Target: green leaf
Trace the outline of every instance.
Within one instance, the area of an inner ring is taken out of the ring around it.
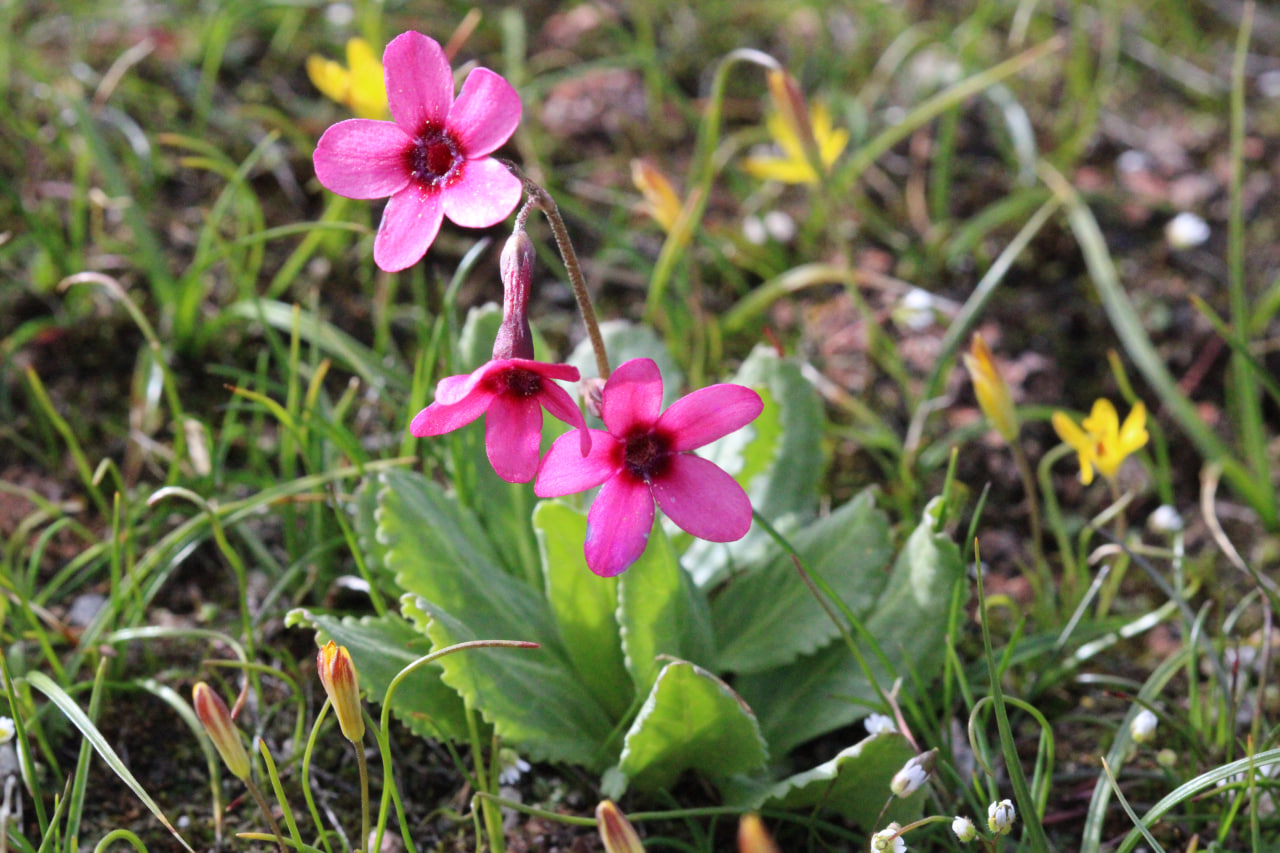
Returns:
[[[775,545],[771,549],[771,559],[763,568],[734,578],[716,597],[712,606],[720,669],[743,673],[758,672],[789,663],[802,655],[812,653],[838,636],[838,631],[796,569],[791,557]],[[803,528],[789,539],[809,569],[824,579],[854,614],[864,615],[871,609],[889,577],[886,569],[893,554],[888,518],[875,507],[872,493],[866,490],[831,514]]]
[[[386,560],[386,545],[377,538],[377,526],[378,494],[381,483],[377,476],[365,478],[359,486],[354,503],[354,515],[353,526],[358,546],[369,570],[374,575],[389,579],[393,577]]]
[[[608,775],[604,788],[606,795],[617,798],[628,785],[640,790],[657,790],[671,786],[685,770],[694,769],[716,779],[746,773],[763,767],[767,759],[767,750],[752,712],[726,684],[706,671],[685,661],[668,663],[661,671],[650,694],[628,733],[618,766]]]
[[[889,786],[893,777],[916,752],[903,735],[893,732],[873,735],[842,751],[829,761],[771,785],[740,779],[732,780],[721,786],[726,804],[754,811],[764,808],[777,808],[806,812],[821,808],[841,814],[868,832],[894,821],[904,824],[920,818],[925,796],[923,789],[905,799],[892,797]]]
[[[600,329],[613,369],[634,358],[651,358],[657,363],[663,379],[663,407],[668,406],[680,396],[683,390],[684,376],[663,341],[650,326],[635,325],[622,321],[611,321],[600,324]],[[600,376],[589,340],[583,340],[571,354],[566,362],[578,368],[583,379]]]
[[[504,741],[515,745],[531,759],[575,763],[599,770],[608,765],[615,755],[606,747],[615,722],[591,696],[567,661],[553,650],[542,648],[525,650],[499,649],[475,649],[442,657],[443,681],[463,696],[468,706],[477,709]],[[424,625],[436,649],[461,642],[488,639],[523,639],[519,636],[505,637],[485,636],[425,600],[407,594],[401,603],[406,616]]]
[[[622,716],[632,701],[634,689],[624,661],[616,613],[618,607],[617,578],[600,578],[588,569],[583,548],[586,532],[586,516],[560,501],[544,501],[534,510],[533,523],[538,533],[547,598],[569,658],[582,681],[597,701],[616,719]]]
[[[696,587],[683,569],[661,525],[655,525],[644,553],[619,579],[618,596],[618,618],[627,665],[638,693],[647,694],[663,664],[657,656],[664,655],[710,667],[714,658],[714,644],[708,607],[704,594]]]
[[[25,679],[30,686],[45,695],[81,733],[84,738],[110,768],[133,792],[172,835],[185,850],[192,851],[192,849],[173,826],[147,792],[134,776],[89,717],[61,687],[42,672],[34,671],[26,675]]]
[[[963,578],[964,568],[959,549],[946,535],[933,533],[935,499],[895,560],[887,586],[863,624],[867,636],[854,635],[883,691],[889,690],[896,678],[903,677],[908,689],[924,690],[941,670],[945,653],[945,615],[955,584]],[[780,668],[738,678],[735,686],[755,711],[772,750],[783,755],[798,744],[864,717],[879,701],[876,692],[844,643],[837,642]],[[887,666],[873,652],[873,644],[883,653]]]
[[[403,590],[419,595],[468,626],[480,638],[536,641],[559,654],[559,638],[542,593],[505,572],[488,536],[474,514],[459,505],[455,499],[421,475],[405,471],[388,471],[379,477],[377,537],[386,547],[386,560]]]
[[[731,381],[751,388],[759,393],[765,406],[760,416],[749,425],[697,451],[698,455],[709,459],[734,476],[745,489],[755,510],[784,532],[813,517],[817,507],[825,460],[821,449],[824,418],[821,401],[795,361],[779,358],[772,347],[757,346]],[[705,587],[723,578],[733,566],[762,562],[772,541],[757,525],[738,542],[723,544],[697,540],[685,551],[684,560],[699,585]]]
[[[430,638],[401,616],[390,613],[383,617],[340,618],[296,608],[286,616],[286,626],[306,625],[316,630],[317,647],[331,640],[348,649],[356,669],[362,694],[372,702],[381,703],[392,680],[403,668],[431,651]],[[392,712],[417,735],[438,739],[465,740],[468,736],[464,704],[456,692],[441,681],[442,669],[437,665],[426,665],[409,674],[397,688],[392,700]]]

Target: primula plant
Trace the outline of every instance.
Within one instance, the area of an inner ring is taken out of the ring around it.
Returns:
[[[400,613],[356,620],[300,609],[291,620],[316,627],[319,641],[348,647],[368,697],[381,701],[398,666],[412,662],[418,637],[437,650],[480,639],[537,642],[537,652],[516,655],[480,651],[450,656],[402,685],[390,709],[414,730],[431,737],[475,743],[474,713],[491,736],[532,759],[576,764],[598,773],[607,796],[667,788],[689,770],[719,786],[725,800],[743,807],[830,808],[871,829],[885,817],[907,820],[918,813],[920,799],[904,789],[889,797],[891,780],[914,750],[894,729],[855,739],[810,770],[789,776],[772,769],[793,747],[891,706],[895,680],[928,683],[943,664],[943,612],[962,579],[959,551],[946,535],[943,503],[933,503],[901,546],[870,492],[819,516],[821,406],[796,363],[757,347],[732,380],[676,396],[683,379],[656,337],[642,327],[597,326],[584,286],[573,280],[590,344],[563,364],[542,358],[529,319],[535,252],[527,227],[531,211],[547,212],[571,277],[578,266],[558,213],[543,190],[525,181],[529,196],[500,260],[504,307],[472,309],[452,362],[468,371],[439,380],[432,401],[407,425],[438,465],[435,477],[394,470],[369,478],[360,493],[354,527],[375,584],[400,602]],[[393,123],[353,119],[327,130],[316,151],[317,175],[331,189],[362,197],[391,196],[374,248],[379,266],[396,270],[417,260],[461,199],[486,216],[463,216],[459,224],[487,225],[512,209],[504,165],[486,156],[513,131],[520,109],[509,86],[485,69],[474,70],[451,109],[444,57],[430,38],[410,32],[392,41],[384,58]],[[483,458],[468,425],[484,417]]]

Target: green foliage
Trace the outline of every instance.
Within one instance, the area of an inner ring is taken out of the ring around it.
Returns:
[[[757,800],[813,805],[797,792],[825,774],[840,779],[841,795],[825,805],[865,820],[875,818],[849,804],[886,795],[887,782],[880,770],[901,753],[879,744],[864,758],[865,782],[857,783],[856,753],[781,788],[767,767],[801,743],[862,718],[899,677],[923,691],[941,670],[945,642],[937,619],[962,577],[958,548],[940,532],[930,510],[897,554],[889,521],[869,493],[798,527],[791,539],[808,571],[823,578],[854,618],[859,643],[877,649],[871,672],[859,672],[840,636],[842,628],[825,614],[788,556],[773,544],[730,556],[735,573],[720,583],[699,585],[685,567],[693,554],[657,526],[641,559],[619,578],[596,578],[584,564],[585,515],[565,501],[542,502],[532,514],[540,555],[539,580],[529,583],[500,558],[501,547],[455,494],[409,471],[385,471],[363,487],[356,516],[359,542],[378,543],[363,554],[402,594],[403,611],[436,648],[484,638],[539,642],[538,651],[519,655],[484,649],[440,660],[440,681],[458,694],[438,709],[419,704],[418,712],[443,720],[457,708],[457,697],[481,714],[501,739],[532,757],[574,763],[602,773],[607,794],[666,788],[691,769],[731,790],[757,790]],[[815,478],[794,472],[799,450],[790,430],[816,435],[818,412],[793,366],[760,349],[738,375],[752,376],[773,417],[747,441],[746,458],[758,460],[734,472],[768,505],[812,509]],[[296,613],[320,629],[319,639],[338,634],[354,641],[356,663],[389,638],[402,649],[410,644],[400,620],[343,620]],[[738,673],[732,688],[716,673]],[[413,701],[432,701],[419,691]]]

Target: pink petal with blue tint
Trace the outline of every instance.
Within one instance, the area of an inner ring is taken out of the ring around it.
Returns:
[[[602,417],[609,432],[616,436],[625,436],[635,427],[649,427],[656,421],[661,410],[662,396],[662,378],[656,363],[649,358],[637,358],[624,363],[611,373],[603,390],[602,405]]]
[[[470,423],[483,414],[490,405],[496,394],[492,392],[477,390],[453,404],[445,404],[437,401],[418,413],[413,419],[410,425],[410,433],[416,437],[436,436],[452,431]]]
[[[513,211],[520,200],[523,190],[523,183],[497,161],[490,157],[476,160],[466,160],[460,166],[461,176],[445,186],[442,191],[445,216],[460,226],[475,228],[489,227],[501,221]]]
[[[757,393],[743,386],[732,384],[720,384],[697,390],[676,401],[658,419],[657,427],[671,437],[673,442],[671,450],[676,452],[694,449],[716,440],[742,427],[758,417],[763,408],[763,402]]]
[[[507,141],[518,126],[522,111],[521,101],[515,89],[501,76],[486,68],[477,68],[468,75],[448,115],[447,126],[461,145],[462,151],[467,158],[477,158],[491,153]]]
[[[415,183],[390,198],[387,204],[374,243],[374,258],[377,265],[385,271],[394,272],[408,268],[421,259],[435,238],[442,222],[444,213],[439,193],[427,190]]]
[[[350,119],[331,126],[320,138],[313,156],[316,175],[321,184],[336,194],[355,199],[375,199],[390,196],[407,186],[411,178],[407,163],[408,152],[413,143],[394,123],[364,119]]]
[[[411,137],[418,137],[429,127],[444,128],[453,100],[454,87],[451,66],[440,45],[432,39],[420,33],[410,31],[397,36],[386,48],[383,59],[389,110],[397,125]]]
[[[507,394],[499,394],[492,401],[486,413],[486,449],[489,460],[495,471],[502,479],[512,483],[524,483],[533,479],[538,469],[542,422],[542,409],[536,397],[523,397]]]
[[[533,491],[539,497],[558,497],[584,491],[604,483],[618,472],[622,461],[622,446],[608,433],[598,430],[589,430],[591,441],[589,453],[584,456],[581,451],[580,438],[571,433],[560,436],[542,459]]]
[[[652,528],[655,513],[654,501],[647,484],[625,475],[618,475],[604,484],[589,511],[585,551],[588,567],[597,575],[608,577],[620,574],[639,558],[644,551]]]
[[[651,482],[652,494],[658,505],[680,528],[696,537],[715,542],[729,542],[742,538],[749,530],[752,519],[751,504],[743,489],[732,477],[713,463],[691,454],[680,454],[673,457],[669,467],[662,477]]]

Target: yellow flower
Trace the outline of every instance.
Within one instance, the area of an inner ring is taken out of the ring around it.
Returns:
[[[681,212],[682,204],[671,183],[660,169],[647,160],[635,159],[631,163],[632,182],[643,195],[644,201],[641,207],[643,211],[654,219],[666,231],[671,232]]]
[[[362,38],[352,38],[347,43],[346,50],[349,69],[336,62],[313,54],[308,57],[306,66],[308,75],[315,86],[327,97],[350,108],[357,117],[384,120],[388,114],[387,98],[383,68],[369,43]]]
[[[971,379],[980,408],[997,432],[1010,444],[1016,440],[1019,428],[1017,416],[1008,386],[994,364],[990,351],[981,335],[975,333],[970,352],[962,356]]]
[[[1113,478],[1126,457],[1147,444],[1148,433],[1145,427],[1146,411],[1143,402],[1137,402],[1121,426],[1115,406],[1107,399],[1099,399],[1094,404],[1089,416],[1078,427],[1064,412],[1054,412],[1051,423],[1060,438],[1077,452],[1081,467],[1081,481],[1086,485],[1092,482],[1094,465],[1106,478]]]
[[[775,110],[766,117],[766,128],[782,152],[782,156],[746,157],[742,165],[747,172],[758,178],[796,184],[818,184],[822,178],[815,171],[805,154],[804,143],[796,129],[779,110]],[[848,144],[849,134],[846,130],[834,128],[829,110],[822,104],[814,104],[810,111],[810,120],[823,170],[827,173]]]

